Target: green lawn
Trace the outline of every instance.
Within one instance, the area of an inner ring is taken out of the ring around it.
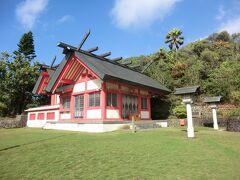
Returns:
[[[215,131],[205,128],[197,128],[196,139],[187,139],[185,129],[171,129],[171,128],[142,131],[134,134],[129,131],[122,131],[99,134],[93,134],[74,132],[34,129],[22,128],[24,129],[0,129],[0,179],[204,179],[240,179],[240,133],[234,133],[222,131]]]

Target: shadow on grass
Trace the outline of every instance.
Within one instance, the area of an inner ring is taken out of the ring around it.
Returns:
[[[186,132],[188,131],[186,129],[182,129],[184,130],[180,130]],[[194,132],[198,132],[198,130],[194,130]]]
[[[37,141],[21,144],[12,146],[1,149],[0,148],[0,152],[3,151],[7,150],[12,149],[23,146],[37,143],[46,141],[60,138],[65,136],[69,136],[74,134],[70,134],[68,135],[62,135],[49,138],[45,139],[42,139]]]

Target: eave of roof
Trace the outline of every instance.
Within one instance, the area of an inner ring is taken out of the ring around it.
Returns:
[[[176,95],[189,94],[196,93],[200,87],[201,86],[187,86],[189,87],[176,88],[176,90],[174,94]]]
[[[112,79],[135,85],[139,85],[143,87],[151,88],[155,90],[161,90],[161,92],[165,94],[169,94],[171,91],[163,85],[149,77],[126,66],[118,63],[96,55],[82,50],[78,50],[74,47],[71,47],[69,44],[69,49],[65,49],[67,52],[67,54],[62,61],[53,74],[45,90],[48,92],[51,92],[53,87],[62,71],[66,64],[73,52],[77,58],[94,72],[99,78],[103,80],[107,80]],[[60,45],[64,45],[64,43],[60,43]]]
[[[218,102],[220,102],[222,97],[223,96],[216,96],[212,97],[205,97],[204,100],[205,103]]]
[[[107,60],[102,60],[96,57],[88,55],[89,54],[75,51],[75,56],[86,65],[94,72],[103,80],[114,79],[119,80],[125,82],[131,83],[136,85],[140,85],[144,87],[152,88],[156,90],[160,90],[166,94],[171,92],[171,90],[170,90],[163,85],[161,84],[157,81],[143,74],[133,70],[126,67],[120,66],[113,62],[111,62]]]
[[[40,84],[43,77],[41,74],[38,78],[38,79],[35,85],[33,90],[32,91],[33,94],[37,94],[37,90],[38,90]]]

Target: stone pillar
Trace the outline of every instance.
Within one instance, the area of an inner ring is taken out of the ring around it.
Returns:
[[[219,129],[217,119],[217,114],[215,106],[213,109],[212,107],[213,121],[213,126],[215,130],[218,130]]]
[[[192,110],[191,105],[190,103],[186,103],[187,115],[187,127],[188,125],[187,130],[187,134],[188,138],[193,138],[194,136],[194,131],[192,117]]]

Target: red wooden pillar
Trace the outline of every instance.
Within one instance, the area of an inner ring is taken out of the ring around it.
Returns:
[[[138,90],[138,112],[140,115],[140,120],[141,118],[141,101],[140,90]]]
[[[100,99],[101,97],[100,104],[101,104],[102,118],[103,121],[106,120],[106,104],[107,96],[106,87],[106,83],[104,82],[103,81],[102,85]]]
[[[119,118],[122,119],[123,119],[122,116],[122,95],[119,91],[118,94],[118,104],[119,114]]]
[[[87,85],[87,78],[88,70],[86,70],[86,74],[84,78],[85,85],[84,100],[84,116],[83,114],[84,120],[87,120],[87,114],[88,100]]]
[[[74,97],[71,92],[70,97],[70,110],[71,120],[75,119],[74,118]]]
[[[150,100],[151,96],[148,96],[147,99],[148,106],[149,116],[150,121],[151,119],[151,98]]]
[[[55,105],[55,94],[52,94],[51,97],[51,105]]]

